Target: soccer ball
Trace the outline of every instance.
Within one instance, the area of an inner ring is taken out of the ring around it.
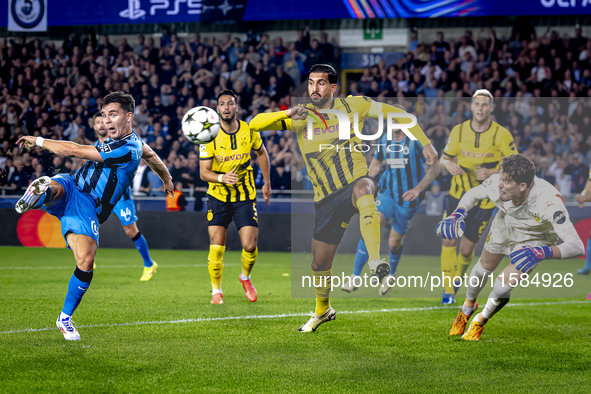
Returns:
[[[186,138],[191,142],[195,144],[207,144],[214,140],[218,134],[220,129],[220,121],[219,116],[216,111],[210,108],[201,106],[190,109],[185,115],[182,120],[182,130]]]

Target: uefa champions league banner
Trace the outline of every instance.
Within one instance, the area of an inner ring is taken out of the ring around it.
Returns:
[[[519,1],[507,0],[488,1],[482,0],[386,0],[382,1],[348,0],[327,0],[320,2],[313,0],[286,0],[275,2],[267,0],[105,0],[98,2],[63,0],[8,0],[8,8],[0,7],[0,27],[8,26],[10,31],[44,31],[49,26],[90,25],[146,23],[210,22],[317,19],[411,18],[460,17],[472,17],[514,15],[579,15],[591,13],[591,0],[523,0]]]

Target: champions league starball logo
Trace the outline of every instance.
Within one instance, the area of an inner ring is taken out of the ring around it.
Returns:
[[[11,9],[12,16],[14,20],[20,27],[28,29],[35,27],[41,22],[45,12],[45,5],[43,0],[12,0]]]

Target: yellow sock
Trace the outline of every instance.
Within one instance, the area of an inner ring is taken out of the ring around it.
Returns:
[[[221,284],[223,269],[223,255],[225,250],[225,246],[217,245],[210,245],[210,248],[208,258],[208,270],[211,278],[212,288],[217,290],[221,289]]]
[[[319,316],[323,314],[327,311],[330,306],[330,293],[331,285],[332,269],[322,271],[313,271],[313,284],[316,296],[316,309],[315,313]]]
[[[375,203],[375,198],[371,195],[364,195],[357,199],[356,204],[359,211],[360,221],[360,226],[361,234],[367,249],[369,258],[373,258],[380,259],[380,225],[378,213]]]
[[[463,256],[460,252],[457,257],[458,263],[457,261],[457,266],[456,271],[454,276],[456,276],[463,277],[463,276],[467,271],[473,259],[474,255],[474,253],[473,253],[467,257]]]
[[[246,252],[243,248],[241,257],[242,265],[242,273],[244,277],[248,277],[249,276],[256,261],[256,260],[258,253],[258,248],[254,248],[256,249],[252,252]]]
[[[446,294],[454,294],[453,283],[453,277],[456,271],[457,261],[456,246],[448,247],[442,246],[441,259],[441,269],[443,273],[443,278],[445,290]]]

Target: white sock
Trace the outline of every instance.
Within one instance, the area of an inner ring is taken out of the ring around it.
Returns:
[[[480,318],[479,319],[480,314],[477,314],[477,315],[473,320],[478,322],[482,324],[486,324],[482,322]]]
[[[219,294],[223,294],[221,289],[212,289],[212,296],[219,293]]]
[[[62,320],[67,318],[71,318],[71,316],[66,314],[65,313],[61,312],[59,318],[59,320]]]
[[[462,313],[466,315],[466,316],[470,316],[474,311],[475,310],[475,306],[474,306],[470,308],[468,307],[464,304],[461,309],[462,309]]]
[[[250,275],[247,277],[246,278],[242,272],[240,275],[242,281],[250,279]]]

